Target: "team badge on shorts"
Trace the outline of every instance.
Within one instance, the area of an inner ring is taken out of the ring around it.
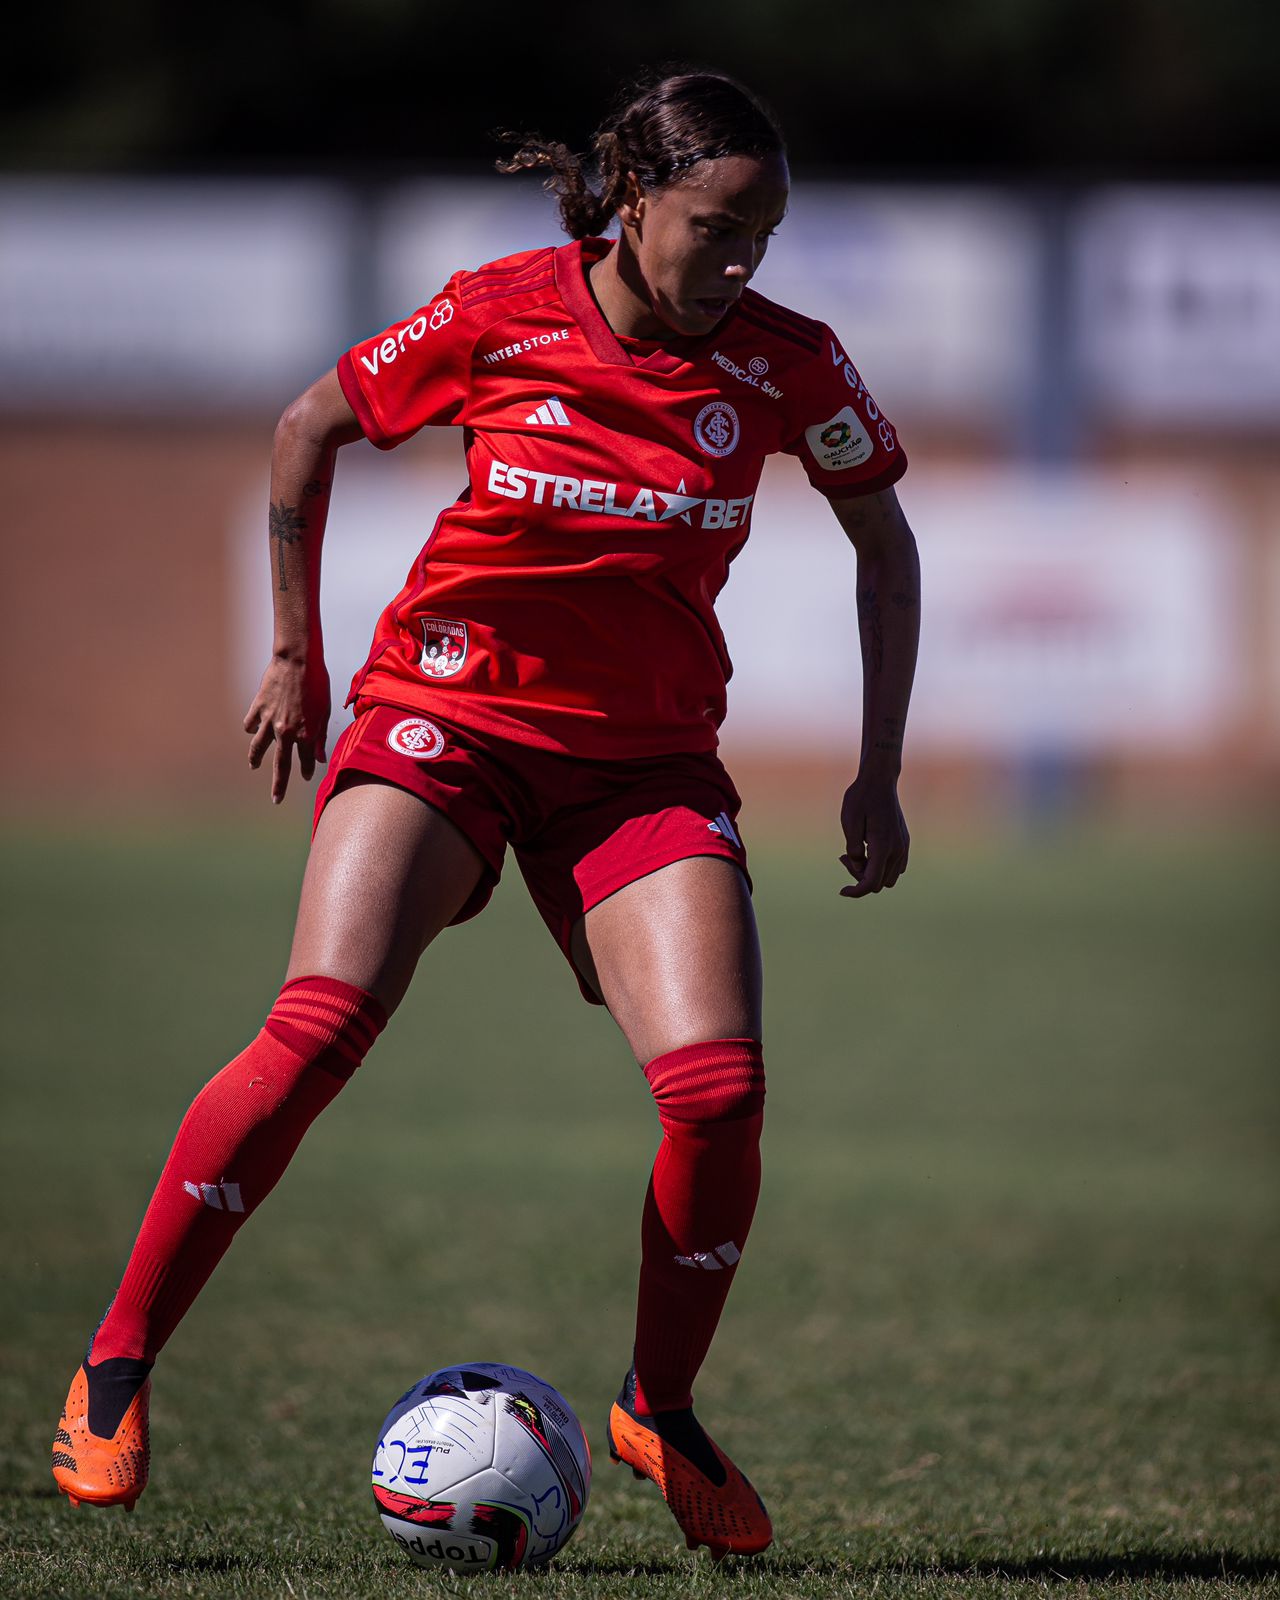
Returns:
[[[422,620],[423,644],[419,667],[426,676],[437,679],[450,677],[460,671],[465,662],[468,649],[467,623],[439,617],[427,617]]]
[[[434,759],[444,751],[446,742],[443,733],[435,724],[424,718],[411,717],[403,719],[394,726],[387,735],[387,745],[395,752],[413,759],[422,761]]]
[[[704,452],[715,457],[725,457],[735,449],[740,437],[740,425],[736,409],[726,401],[718,400],[707,403],[698,413],[693,428],[695,440]]]

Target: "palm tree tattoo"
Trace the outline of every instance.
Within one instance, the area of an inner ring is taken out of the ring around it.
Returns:
[[[271,538],[277,542],[278,560],[279,589],[285,592],[288,588],[285,566],[285,547],[299,541],[307,526],[306,520],[298,514],[297,506],[288,506],[282,501],[271,503],[269,514],[269,533]]]

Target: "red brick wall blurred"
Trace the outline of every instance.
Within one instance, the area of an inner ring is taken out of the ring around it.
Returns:
[[[207,789],[217,805],[239,788],[244,742],[228,712],[228,535],[231,506],[267,468],[271,426],[145,428],[58,422],[8,427],[0,436],[0,481],[3,485],[5,571],[0,639],[4,679],[12,691],[5,783],[7,808],[35,816],[46,810],[89,809],[96,801],[154,811],[179,800],[199,805]]]
[[[2,809],[28,819],[107,810],[144,817],[202,815],[266,805],[264,777],[248,772],[233,666],[231,529],[248,493],[267,479],[272,423],[268,420],[215,425],[66,422],[8,424],[0,433],[4,568],[0,660],[10,692]],[[1087,800],[1114,814],[1188,816],[1224,806],[1253,811],[1273,805],[1280,782],[1280,650],[1271,585],[1280,566],[1280,481],[1269,451],[1247,447],[1214,462],[1242,529],[1249,582],[1242,643],[1251,660],[1249,703],[1215,748],[1190,759],[1105,760],[1086,776]],[[823,829],[850,774],[842,761],[771,761],[735,735],[731,721],[725,749],[759,824]],[[1010,777],[981,762],[933,758],[912,750],[905,787],[914,804],[965,827],[1004,820]],[[1141,459],[1181,461],[1182,447],[1146,441]],[[290,805],[309,805],[310,793],[297,786]],[[932,441],[931,455],[945,459],[943,441]],[[270,582],[264,527],[263,583]]]

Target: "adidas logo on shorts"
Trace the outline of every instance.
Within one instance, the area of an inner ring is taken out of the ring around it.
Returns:
[[[742,841],[732,821],[725,812],[721,812],[716,819],[707,824],[708,830],[717,833],[738,849],[743,849]]]

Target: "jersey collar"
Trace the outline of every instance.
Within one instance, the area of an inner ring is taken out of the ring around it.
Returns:
[[[623,346],[603,315],[587,283],[587,270],[616,246],[613,240],[591,237],[556,248],[554,254],[556,283],[563,302],[581,328],[593,353],[603,363],[653,372],[674,373],[688,367],[713,335],[694,341],[682,341],[682,354],[675,354],[660,347],[643,356],[631,353]],[[723,321],[713,333],[719,338],[725,325]]]

